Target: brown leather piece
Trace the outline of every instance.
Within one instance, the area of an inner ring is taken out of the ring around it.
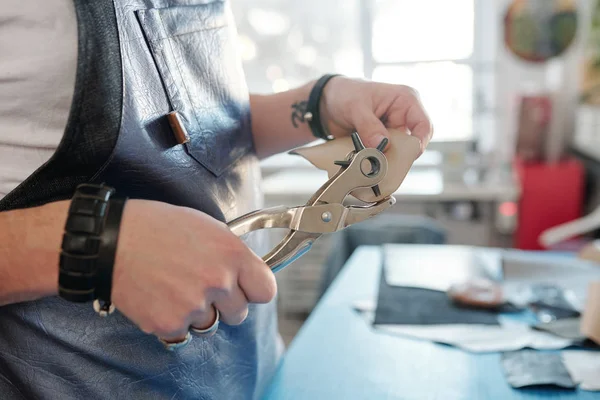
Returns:
[[[595,343],[600,344],[600,281],[589,283],[588,288],[586,304],[581,319],[581,332],[588,338],[594,341]]]
[[[505,303],[502,287],[496,283],[486,279],[474,279],[462,283],[453,285],[448,289],[447,294],[453,302],[467,306],[482,308],[496,308]]]
[[[175,138],[178,144],[184,144],[190,142],[190,137],[185,126],[181,120],[179,113],[174,111],[167,114],[167,117]]]
[[[586,260],[591,261],[600,265],[600,240],[595,240],[585,246],[580,250],[578,254],[578,258]]]
[[[382,182],[379,184],[381,195],[377,197],[370,188],[360,188],[350,193],[355,197],[364,202],[374,202],[382,199],[392,194],[399,188],[420,152],[420,139],[409,135],[407,130],[389,129],[389,143],[384,153],[388,162],[388,171]],[[344,160],[354,149],[351,137],[343,137],[314,146],[298,148],[289,153],[302,156],[318,168],[327,171],[330,179],[341,168],[333,162],[337,160]]]

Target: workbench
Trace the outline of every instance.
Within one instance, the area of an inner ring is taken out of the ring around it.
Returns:
[[[291,344],[264,398],[282,400],[304,400],[337,399],[351,400],[398,399],[482,400],[489,399],[507,400],[516,399],[600,399],[600,392],[570,391],[552,388],[512,389],[506,381],[501,368],[500,353],[476,354],[439,344],[378,333],[352,308],[355,301],[375,298],[381,271],[381,250],[376,247],[362,247],[355,251],[345,267],[314,310]],[[518,256],[537,260],[554,259],[565,256],[561,254],[532,253],[518,252]]]

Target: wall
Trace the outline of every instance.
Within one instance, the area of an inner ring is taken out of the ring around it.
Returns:
[[[510,162],[514,154],[518,111],[518,95],[525,93],[533,93],[544,91],[551,93],[554,102],[553,111],[553,118],[550,128],[549,152],[554,155],[572,137],[575,127],[575,114],[579,83],[579,64],[582,54],[586,31],[589,22],[586,17],[589,13],[593,0],[578,0],[579,21],[577,37],[571,47],[561,56],[547,63],[540,65],[523,62],[507,50],[502,39],[502,30],[496,42],[497,49],[496,100],[497,113],[496,126],[496,148],[500,163]],[[511,0],[494,0],[498,7],[496,13],[501,30],[505,11]]]

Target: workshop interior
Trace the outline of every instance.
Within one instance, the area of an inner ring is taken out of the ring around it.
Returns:
[[[427,150],[413,164],[393,196],[396,202],[383,213],[359,224],[319,238],[307,253],[277,273],[279,325],[288,353],[269,398],[435,398],[414,389],[409,377],[374,378],[374,374],[408,373],[411,364],[414,374],[454,376],[449,386],[457,395],[437,393],[440,398],[520,398],[524,396],[584,396],[600,390],[600,235],[600,2],[589,0],[303,0],[239,0],[233,2],[244,66],[250,90],[265,93],[284,91],[326,72],[415,87],[434,124],[435,134]],[[263,187],[267,207],[304,204],[332,174],[296,153],[282,153],[262,161]],[[363,363],[364,377],[353,374],[354,385],[330,371],[337,369],[350,373],[344,363]],[[409,357],[453,364],[458,371],[429,367]],[[369,396],[339,389],[346,385],[372,388]],[[288,397],[282,388],[291,386],[305,396]],[[271,239],[274,245],[286,234],[273,229]],[[319,365],[308,366],[305,357],[320,358]],[[476,371],[477,366],[494,370],[487,375]],[[475,385],[489,385],[488,393]]]
[[[16,251],[4,253],[0,242],[0,264],[33,265],[30,276],[17,275],[15,289],[1,283],[11,275],[0,267],[0,400],[96,398],[321,400],[438,399],[449,400],[600,399],[600,0],[167,0],[87,1],[76,1],[80,38],[68,54],[77,84],[69,121],[56,155],[0,198],[0,211],[11,213],[12,234],[0,233]],[[371,146],[358,128],[333,137],[323,124],[323,101],[338,76],[410,87],[424,107],[434,127],[428,146],[406,126],[387,127],[387,136]],[[45,235],[57,218],[39,219],[22,235],[16,211],[72,197],[56,241],[56,278],[43,296],[27,286],[42,282],[42,269],[25,257],[51,243]],[[267,139],[298,142],[302,131],[312,142],[259,160],[252,123],[260,118]],[[0,134],[0,143],[15,159],[4,163],[7,177],[19,176],[20,139]],[[309,82],[317,82],[287,105],[272,103]],[[17,87],[19,78],[4,78],[0,50],[0,88]],[[248,93],[268,95],[260,114],[250,99]],[[14,115],[32,113],[0,93]],[[0,28],[11,25],[0,0]],[[271,249],[256,257],[255,248]],[[100,41],[93,27],[103,28]],[[26,62],[14,65],[28,72]],[[3,302],[14,291],[16,300]]]

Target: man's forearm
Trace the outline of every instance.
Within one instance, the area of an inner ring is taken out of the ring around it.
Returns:
[[[269,95],[251,95],[250,99],[252,116],[252,127],[257,153],[261,159],[269,156],[310,142],[317,139],[312,135],[308,122],[304,118],[307,103],[310,92],[314,84],[314,80],[300,87],[285,92]]]
[[[58,273],[58,264],[63,230],[69,205],[69,201],[61,201],[34,208],[12,211],[0,212],[0,306],[18,302],[34,300],[43,297],[57,294]]]

